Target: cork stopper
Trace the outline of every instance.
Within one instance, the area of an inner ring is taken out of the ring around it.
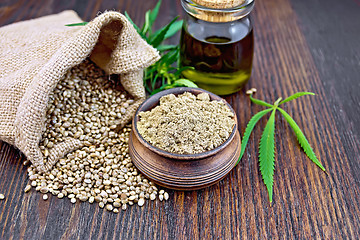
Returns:
[[[233,8],[239,6],[245,2],[245,0],[193,0],[193,2],[205,7],[216,9],[224,9]]]
[[[238,7],[244,4],[247,0],[191,0],[196,6],[194,11],[188,11],[188,13],[193,15],[199,19],[211,22],[227,22],[234,21],[242,17],[241,14],[236,14],[244,10]],[[236,10],[232,10],[236,8]],[[194,12],[196,12],[195,16]]]

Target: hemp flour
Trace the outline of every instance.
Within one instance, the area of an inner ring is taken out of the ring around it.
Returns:
[[[234,114],[226,104],[222,101],[210,100],[210,96],[206,93],[202,93],[196,96],[188,92],[176,96],[172,94],[167,95],[160,98],[160,104],[151,110],[139,113],[140,120],[137,124],[137,129],[143,138],[152,145],[168,152],[180,154],[193,154],[200,153],[211,150],[219,146],[228,139],[233,129],[235,123]]]

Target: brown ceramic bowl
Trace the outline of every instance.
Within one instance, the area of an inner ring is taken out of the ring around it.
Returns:
[[[197,88],[179,87],[166,90],[158,93],[152,96],[146,100],[141,104],[136,112],[134,117],[132,126],[134,134],[143,145],[150,150],[164,157],[181,160],[188,160],[205,158],[213,155],[226,148],[233,139],[237,130],[237,118],[235,113],[231,106],[222,98],[212,93],[202,89]],[[158,105],[159,105],[160,98],[166,95],[173,94],[177,96],[185,92],[189,92],[195,95],[202,93],[208,93],[210,97],[210,100],[214,100],[223,101],[229,108],[234,114],[235,123],[233,127],[232,132],[227,140],[217,147],[211,150],[205,152],[194,154],[178,154],[165,151],[152,145],[143,138],[137,129],[137,124],[140,119],[139,114],[141,112],[149,111],[150,110]]]
[[[237,121],[236,114],[234,114],[235,125],[229,138],[221,145],[213,150],[197,154],[176,154],[165,151],[153,146],[143,139],[136,127],[139,120],[139,112],[150,110],[159,104],[159,100],[163,95],[172,94],[177,95],[187,91],[197,95],[204,92],[210,95],[211,100],[219,100],[224,101],[233,112],[234,112],[230,105],[224,100],[216,95],[201,89],[189,88],[182,87],[163,91],[147,99],[138,109],[133,120],[132,129],[129,140],[129,153],[133,163],[143,174],[157,184],[171,189],[182,190],[194,190],[203,188],[214,184],[224,178],[237,164],[241,149],[240,136],[237,127]]]

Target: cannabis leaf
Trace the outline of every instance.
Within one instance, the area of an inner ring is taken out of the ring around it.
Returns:
[[[157,17],[161,6],[162,1],[160,0],[159,0],[154,9],[152,10],[147,11],[149,12],[149,16],[150,28],[151,28]]]
[[[323,167],[317,158],[306,138],[299,127],[289,114],[286,113],[283,109],[279,108],[278,109],[282,114],[294,131],[296,136],[297,136],[298,140],[306,155],[320,168],[324,171],[326,172],[325,168]]]
[[[132,24],[135,29],[140,35],[142,38],[145,38],[145,36],[142,32],[140,28],[135,24],[126,11],[124,13],[129,22]]]
[[[254,103],[268,108],[254,115],[248,123],[243,136],[240,155],[238,163],[243,156],[245,151],[245,149],[252,131],[258,121],[268,113],[272,112],[265,127],[260,140],[259,149],[259,164],[260,170],[263,180],[268,192],[270,204],[272,203],[273,195],[273,180],[275,165],[275,146],[274,142],[275,122],[275,114],[278,109],[295,133],[300,145],[308,157],[322,170],[326,173],[325,169],[317,158],[307,139],[299,127],[290,115],[286,111],[279,107],[279,105],[286,103],[305,95],[315,95],[314,93],[308,92],[299,92],[283,100],[280,98],[272,104],[266,102],[252,97],[252,92],[250,95],[250,100]]]
[[[314,93],[310,92],[299,92],[297,93],[296,93],[293,95],[280,102],[279,105],[280,105],[287,102],[291,101],[302,96],[307,95],[315,95]]]
[[[275,115],[276,109],[274,109],[268,121],[261,137],[259,148],[259,165],[261,173],[269,194],[269,199],[272,203],[273,182],[273,178],[275,165],[275,159],[274,161],[275,153],[274,137],[275,125]]]
[[[188,87],[197,88],[197,85],[193,82],[187,79],[177,79],[179,80],[175,80],[174,83],[180,86],[184,86]]]
[[[180,86],[197,87],[196,84],[187,79],[180,79],[182,71],[190,68],[182,68],[178,66],[179,54],[179,45],[164,45],[163,42],[174,35],[179,31],[180,31],[183,25],[183,20],[178,20],[177,16],[169,23],[154,32],[152,28],[157,18],[161,4],[161,0],[158,2],[153,10],[148,10],[145,15],[145,22],[141,28],[134,23],[126,11],[125,15],[140,35],[151,45],[159,51],[162,56],[160,60],[145,70],[144,85],[147,91],[152,95],[163,90]]]
[[[265,115],[271,111],[273,110],[271,109],[267,109],[258,113],[252,117],[247,126],[244,133],[242,141],[242,144],[240,156],[237,163],[240,161],[245,151],[245,148],[247,144],[252,131],[258,121]]]

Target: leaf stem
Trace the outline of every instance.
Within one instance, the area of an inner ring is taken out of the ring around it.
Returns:
[[[254,103],[258,105],[264,106],[272,108],[273,106],[273,105],[264,101],[257,99],[253,98],[251,93],[250,98],[250,100]]]
[[[276,109],[277,108],[279,104],[282,99],[281,97],[277,99],[274,103],[273,107]]]

